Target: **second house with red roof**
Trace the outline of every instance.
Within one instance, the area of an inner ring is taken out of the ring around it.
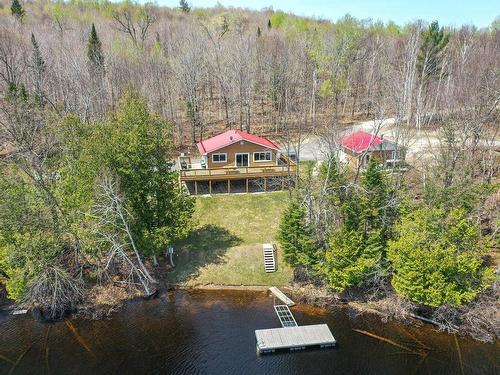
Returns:
[[[376,159],[386,168],[400,167],[404,165],[404,148],[398,147],[397,143],[380,135],[373,134],[363,131],[357,131],[346,135],[338,140],[339,145],[342,152],[340,156],[341,161],[348,163],[353,168],[366,168],[371,159]]]

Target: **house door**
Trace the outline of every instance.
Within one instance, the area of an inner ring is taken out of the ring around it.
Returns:
[[[248,167],[249,165],[249,154],[247,153],[238,153],[234,156],[236,156],[236,166],[239,167]]]

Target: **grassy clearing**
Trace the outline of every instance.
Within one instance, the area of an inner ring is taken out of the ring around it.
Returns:
[[[176,269],[168,274],[171,281],[184,284],[189,286],[213,284],[224,285],[285,285],[291,280],[292,270],[281,260],[281,253],[278,257],[278,272],[267,274],[263,270],[262,243],[274,241],[278,229],[279,221],[287,200],[287,192],[277,192],[262,194],[222,195],[208,197],[198,197],[196,203],[195,218],[197,225],[189,236],[184,240],[176,245]]]

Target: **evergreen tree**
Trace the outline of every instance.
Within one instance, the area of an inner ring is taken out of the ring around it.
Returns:
[[[459,306],[474,299],[477,294],[489,286],[494,277],[493,270],[485,265],[482,259],[484,252],[480,245],[479,228],[466,218],[464,209],[452,209],[448,214],[442,209],[424,207],[410,213],[402,219],[401,223],[396,226],[397,238],[389,242],[388,251],[388,257],[392,264],[393,271],[392,284],[396,292],[416,302],[429,306],[435,307],[445,304]]]
[[[364,231],[378,231],[380,235],[381,246],[385,247],[385,243],[389,237],[389,233],[393,225],[396,218],[397,206],[397,200],[393,193],[389,191],[387,182],[381,164],[375,159],[371,159],[365,172],[362,177],[362,185],[365,190],[361,200],[362,210],[361,220],[365,223]]]
[[[17,18],[18,20],[22,20],[25,14],[25,12],[22,6],[19,2],[19,0],[13,0],[11,6],[11,14]]]
[[[28,99],[28,93],[24,84],[20,84],[10,83],[8,87],[8,97],[12,99],[19,100],[26,102]]]
[[[188,0],[180,0],[179,3],[179,7],[183,12],[188,13],[189,13],[191,9],[187,1]]]
[[[330,286],[340,291],[348,287],[358,285],[376,275],[383,274],[386,266],[385,261],[386,246],[389,233],[395,219],[395,209],[390,209],[393,205],[392,196],[388,189],[384,174],[378,162],[372,159],[362,177],[362,189],[357,189],[345,194],[342,204],[337,197],[337,202],[341,203],[341,209],[342,225],[338,228],[334,229],[330,237],[330,242],[326,252],[326,260],[321,269],[328,281]],[[332,176],[337,175],[333,171]],[[337,181],[338,177],[332,180]]]
[[[111,120],[105,122],[96,130],[97,138],[92,138],[86,148],[97,171],[105,167],[119,177],[121,191],[124,195],[127,207],[134,221],[131,225],[139,248],[145,256],[160,255],[167,245],[187,234],[190,228],[190,222],[194,207],[194,200],[179,188],[177,174],[172,168],[172,163],[169,157],[172,147],[169,127],[164,121],[149,112],[146,101],[134,89],[129,89],[122,98],[117,111]]]
[[[267,27],[269,31],[272,27],[272,24],[270,19],[268,19],[268,22]]]
[[[381,249],[377,245],[373,246],[366,234],[358,230],[349,230],[344,226],[332,234],[330,243],[326,253],[326,261],[323,270],[326,276],[329,286],[339,291],[342,291],[349,287],[358,285],[365,281],[368,275],[376,269],[380,262],[382,254]]]
[[[344,172],[339,165],[337,160],[333,155],[330,158],[321,164],[320,169],[320,177],[322,181],[324,181],[327,190],[330,195],[332,203],[337,206],[341,206],[345,202],[346,198],[347,188],[347,180]]]
[[[261,30],[259,26],[257,29],[257,36],[260,37],[261,35]]]
[[[314,263],[314,241],[312,235],[312,231],[305,219],[306,214],[304,208],[294,198],[289,204],[284,213],[280,223],[278,235],[278,240],[283,251],[285,261],[289,264],[294,266],[299,265],[310,265]]]
[[[417,69],[419,76],[425,81],[438,78],[441,74],[442,68],[442,53],[449,41],[449,34],[445,32],[444,28],[439,28],[438,22],[434,20],[428,28],[428,29],[422,32],[422,44],[417,59]]]
[[[102,44],[97,34],[96,29],[93,23],[92,26],[89,38],[87,45],[87,55],[89,62],[89,67],[90,73],[93,78],[97,78],[96,75],[99,76],[104,74],[104,56],[102,50]]]
[[[221,33],[220,35],[221,37],[226,34],[229,30],[229,24],[225,15],[223,18],[223,21],[221,29]]]
[[[43,101],[43,95],[41,87],[42,78],[46,68],[45,66],[45,62],[42,55],[37,41],[33,33],[31,34],[32,52],[32,60],[31,67],[33,72],[35,84],[35,100],[41,105]]]

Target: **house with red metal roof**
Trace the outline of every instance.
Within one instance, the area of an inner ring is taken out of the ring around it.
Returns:
[[[268,138],[255,135],[239,130],[229,130],[213,137],[200,141],[197,145],[199,156],[180,156],[179,161],[179,172],[181,181],[185,182],[189,190],[197,194],[201,191],[205,193],[212,194],[216,185],[218,192],[250,192],[255,185],[260,185],[265,192],[272,186],[279,185],[282,189],[285,185],[285,177],[289,177],[296,172],[296,164],[281,152],[280,146]],[[225,185],[221,190],[221,183]]]
[[[386,167],[393,167],[402,162],[403,150],[398,147],[396,143],[380,135],[373,134],[363,131],[357,131],[341,137],[338,141],[342,152],[341,156],[341,160],[348,163],[355,168],[359,166],[365,168],[368,164],[371,158],[377,159]]]

